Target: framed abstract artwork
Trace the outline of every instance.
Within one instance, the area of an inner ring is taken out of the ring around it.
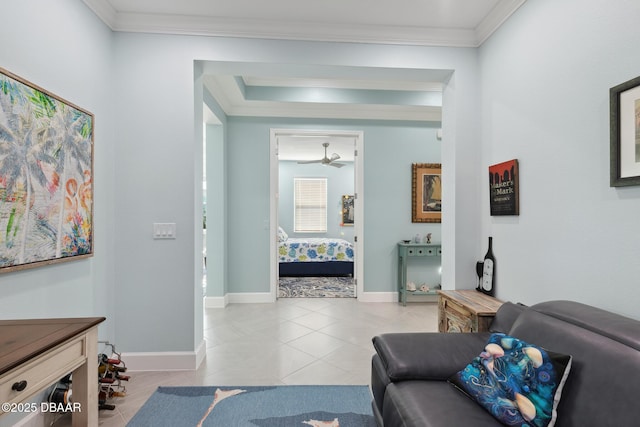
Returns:
[[[412,222],[417,223],[441,223],[441,199],[442,195],[441,178],[441,164],[423,163],[414,163],[412,166]]]
[[[94,115],[6,70],[0,68],[0,273],[89,257],[93,255],[93,155]]]
[[[513,159],[505,162],[489,166],[490,209],[490,216],[496,216],[519,215],[519,168],[517,159]]]
[[[621,186],[640,185],[640,76],[609,89],[610,91],[610,187],[616,187]]]

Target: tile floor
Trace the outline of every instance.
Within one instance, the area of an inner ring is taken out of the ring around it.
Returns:
[[[403,307],[396,303],[365,303],[349,298],[282,298],[272,304],[232,304],[223,309],[205,309],[204,334],[207,345],[206,358],[197,371],[155,372],[127,372],[132,377],[127,386],[127,397],[112,400],[116,407],[114,411],[100,411],[100,427],[120,427],[126,424],[158,386],[200,385],[271,385],[306,384],[370,384],[370,359],[374,351],[370,340],[375,335],[388,332],[437,331],[437,303],[413,303]],[[69,418],[61,418],[52,425],[57,427],[70,425]]]

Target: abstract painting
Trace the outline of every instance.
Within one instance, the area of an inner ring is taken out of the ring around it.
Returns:
[[[0,273],[93,256],[93,139],[94,115],[5,70],[0,67]]]

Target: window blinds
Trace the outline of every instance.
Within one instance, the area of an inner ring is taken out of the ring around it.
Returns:
[[[327,232],[327,178],[294,178],[294,232]]]

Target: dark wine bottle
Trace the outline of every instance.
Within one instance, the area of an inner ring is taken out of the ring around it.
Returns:
[[[489,237],[488,249],[486,254],[484,258],[482,282],[481,291],[486,294],[493,296],[494,292],[495,276],[494,278],[495,270],[495,257],[492,250],[492,236]]]

